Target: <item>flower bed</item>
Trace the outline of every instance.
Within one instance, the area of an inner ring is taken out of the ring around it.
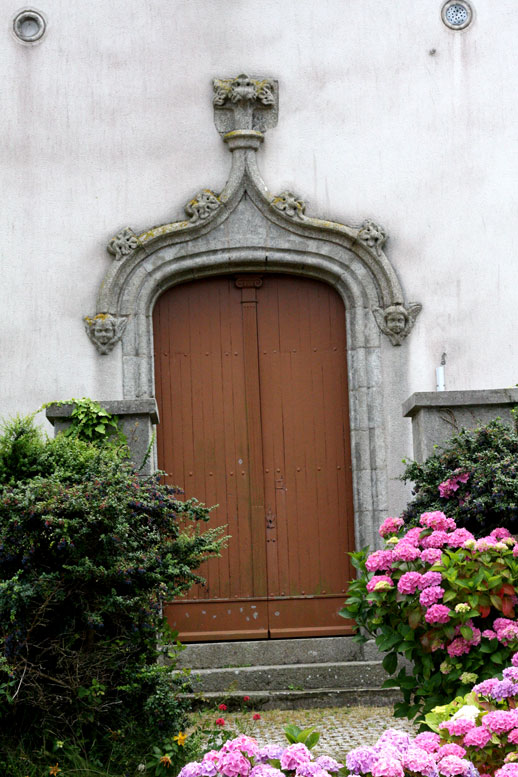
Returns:
[[[440,743],[453,745],[475,764],[483,776],[497,774],[501,777],[518,777],[518,707],[518,653],[513,656],[512,665],[503,670],[502,677],[494,677],[475,684],[470,693],[463,697],[459,697],[447,705],[435,708],[426,717],[427,725],[440,735]]]

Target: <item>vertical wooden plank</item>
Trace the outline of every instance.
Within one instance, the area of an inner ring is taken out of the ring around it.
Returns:
[[[262,284],[262,280],[256,276],[240,276],[236,280],[236,286],[241,289],[241,303],[243,323],[243,340],[246,410],[248,442],[248,469],[250,481],[250,507],[252,548],[253,592],[255,596],[263,596],[267,595],[264,490],[261,409],[259,380],[258,336],[257,313],[257,290]]]

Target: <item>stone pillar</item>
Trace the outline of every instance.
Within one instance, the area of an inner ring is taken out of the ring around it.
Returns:
[[[103,401],[98,403],[108,412],[118,417],[121,430],[125,436],[131,453],[130,459],[135,468],[140,468],[152,439],[154,425],[158,423],[158,412],[155,398],[144,398],[146,399]],[[53,404],[48,407],[46,411],[47,418],[54,427],[55,435],[67,429],[71,425],[70,416],[74,406],[70,404],[63,405]],[[155,452],[153,449],[150,455],[141,471],[142,474],[149,474],[156,469]]]
[[[403,405],[403,416],[412,419],[413,453],[415,461],[421,462],[434,453],[434,446],[439,445],[458,433],[462,427],[472,429],[485,424],[496,418],[500,418],[505,422],[512,422],[511,409],[518,405],[518,388],[481,390],[432,392],[420,392],[412,394]]]

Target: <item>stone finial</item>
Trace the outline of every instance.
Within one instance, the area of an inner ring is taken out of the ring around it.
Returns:
[[[139,244],[138,237],[130,227],[126,227],[114,236],[109,242],[106,249],[119,261],[132,252]]]
[[[220,79],[213,80],[214,95],[213,99],[215,124],[218,132],[225,137],[230,133],[240,134],[242,142],[244,133],[251,136],[256,135],[261,140],[266,130],[276,126],[278,115],[278,84],[277,80],[252,78],[245,74],[240,74],[236,78]],[[248,147],[258,147],[257,141],[254,145]]]
[[[306,206],[304,201],[291,192],[285,191],[272,199],[271,206],[280,211],[290,218],[303,220]]]
[[[186,213],[190,218],[190,223],[197,223],[206,219],[222,205],[215,193],[207,189],[205,189],[200,192],[186,205],[184,209]]]
[[[381,225],[377,224],[371,220],[368,219],[363,221],[363,222],[358,233],[358,239],[374,250],[379,257],[383,247],[387,239],[387,234]]]
[[[383,333],[388,336],[392,344],[399,347],[414,326],[417,317],[422,309],[422,305],[418,303],[410,303],[406,309],[402,303],[396,303],[385,308],[374,308],[373,313],[378,326]]]
[[[92,317],[84,317],[86,333],[101,355],[105,355],[111,352],[116,343],[119,342],[124,332],[127,322],[127,317],[115,317],[110,314],[104,313],[100,313]]]

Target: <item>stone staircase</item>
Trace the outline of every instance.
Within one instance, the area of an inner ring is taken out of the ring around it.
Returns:
[[[293,709],[297,708],[357,705],[375,706],[390,705],[400,698],[397,691],[380,688],[387,677],[381,663],[382,657],[373,643],[358,644],[349,637],[313,638],[189,644],[180,655],[179,667],[191,668],[194,693],[188,695],[201,701],[224,701],[230,709],[242,705],[243,696],[248,696],[255,709]]]

